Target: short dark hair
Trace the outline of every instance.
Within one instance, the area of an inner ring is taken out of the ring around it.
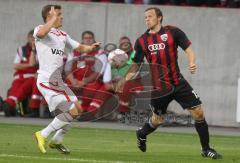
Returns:
[[[59,9],[60,11],[61,7],[62,6],[58,5],[47,5],[43,7],[42,10],[42,17],[44,22],[46,22],[46,19],[49,13],[49,11],[50,11],[52,6],[55,8],[53,9]]]
[[[157,16],[158,17],[162,17],[161,21],[160,21],[162,24],[163,16],[162,12],[159,8],[155,7],[152,7],[148,8],[144,11],[146,12],[150,10],[154,10]]]
[[[88,30],[83,32],[81,37],[82,37],[83,40],[83,37],[87,34],[91,35],[93,38],[94,40],[95,38],[94,33],[91,31]]]

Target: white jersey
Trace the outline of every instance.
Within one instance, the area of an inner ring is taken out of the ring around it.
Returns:
[[[38,39],[37,34],[39,30],[42,25],[38,25],[34,30],[34,34],[33,35],[35,39],[35,43],[38,56],[39,66],[38,74],[48,80],[53,73],[59,68],[63,66],[64,62],[63,60],[64,56],[64,50],[66,46],[72,49],[76,49],[79,45],[79,43],[71,39],[71,38],[68,34],[61,30],[60,29],[52,28],[51,29],[47,35],[43,38],[39,38]]]

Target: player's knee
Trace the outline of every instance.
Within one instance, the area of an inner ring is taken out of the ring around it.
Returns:
[[[194,120],[200,120],[204,119],[204,114],[203,110],[201,106],[196,106],[198,107],[193,108],[191,111],[192,116]]]
[[[153,116],[151,118],[151,122],[154,127],[157,127],[162,124],[164,120],[163,117],[155,114],[153,114]]]

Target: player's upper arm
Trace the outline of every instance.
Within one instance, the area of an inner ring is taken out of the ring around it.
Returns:
[[[137,39],[135,43],[134,50],[135,48],[135,52],[136,52],[134,57],[133,60],[135,63],[140,63],[144,62],[144,52],[141,45],[139,41],[139,39]]]
[[[34,31],[33,36],[35,39],[41,39],[45,37],[47,33],[43,31],[45,30],[41,27],[43,27],[43,25],[38,25],[40,26],[35,27]]]
[[[174,30],[174,37],[176,41],[177,45],[178,46],[179,46],[185,51],[191,44],[191,42],[183,31],[176,27],[172,30]]]
[[[76,50],[75,49],[79,48],[80,44],[80,43],[74,40],[68,35],[66,37],[66,44],[68,48],[72,49]]]

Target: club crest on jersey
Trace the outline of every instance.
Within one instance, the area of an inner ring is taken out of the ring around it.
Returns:
[[[168,35],[166,34],[164,34],[160,36],[162,40],[163,41],[167,41],[168,37]]]
[[[64,51],[57,49],[52,49],[51,47],[52,54],[63,56],[64,55]]]

